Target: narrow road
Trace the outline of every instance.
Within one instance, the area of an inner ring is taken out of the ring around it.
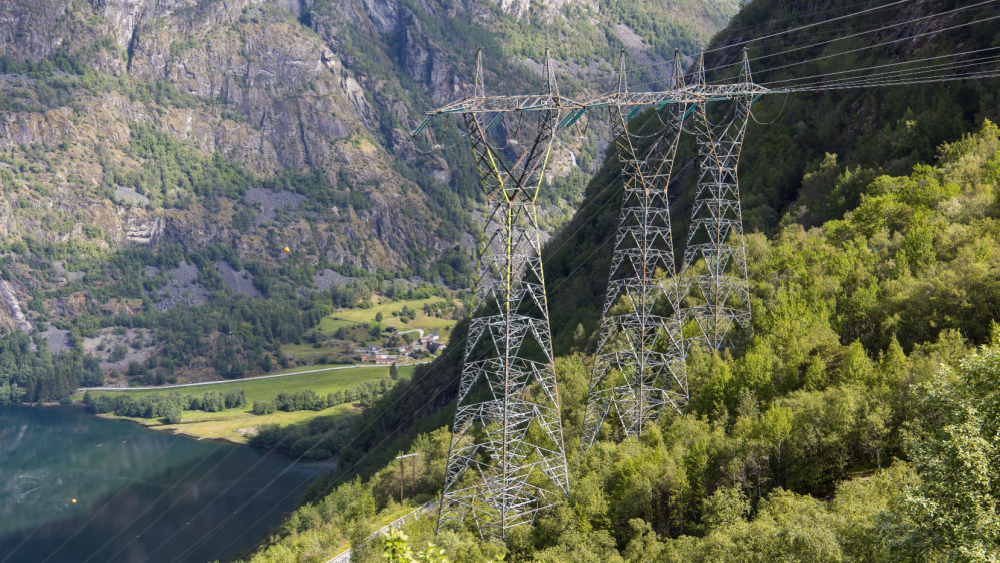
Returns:
[[[348,366],[344,366],[301,371],[289,373],[255,377],[251,378],[181,384],[157,386],[135,387],[90,387],[80,388],[75,392],[80,393],[88,391],[125,391],[148,390],[160,390],[199,386],[228,383],[243,382],[305,374],[347,369],[364,368],[385,368],[388,366],[382,365],[352,365]],[[416,362],[412,364],[403,364],[406,365],[414,365],[428,363],[432,360],[421,362]]]

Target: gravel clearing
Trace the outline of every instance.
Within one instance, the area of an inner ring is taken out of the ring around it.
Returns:
[[[293,211],[305,198],[304,196],[288,191],[275,192],[260,188],[248,188],[245,198],[249,201],[261,203],[261,211],[258,212],[256,219],[256,224],[259,225],[275,219],[277,209],[290,207]]]
[[[69,331],[57,329],[53,327],[49,327],[47,331],[38,334],[35,338],[42,338],[47,339],[50,353],[56,353],[62,351],[66,351],[70,350],[69,339]]]
[[[165,272],[169,282],[158,291],[163,300],[151,305],[154,310],[165,311],[179,305],[195,306],[207,303],[209,294],[205,288],[194,282],[198,274],[197,266],[182,261],[178,267]]]
[[[226,261],[219,261],[215,265],[221,276],[224,282],[232,292],[244,293],[252,298],[260,297],[260,293],[253,284],[253,275],[245,270],[235,271]]]
[[[137,204],[145,206],[149,203],[149,198],[140,194],[132,188],[117,186],[115,192],[115,200],[120,203],[136,205]]]
[[[157,353],[158,347],[152,340],[152,332],[145,329],[128,329],[125,335],[114,335],[111,330],[107,330],[100,336],[96,338],[85,338],[83,344],[84,352],[90,352],[101,360],[100,367],[105,370],[115,369],[122,373],[126,372],[130,362],[145,362],[150,355]],[[117,346],[124,346],[127,351],[123,359],[113,363],[109,361],[109,356]],[[145,343],[144,347],[138,350],[134,349],[131,345],[137,334],[142,334]],[[102,351],[95,348],[102,340],[105,344],[105,349]]]
[[[317,287],[322,290],[327,290],[333,285],[341,286],[341,287],[345,286],[355,278],[344,276],[330,269],[325,269],[320,272],[314,274],[314,282]]]

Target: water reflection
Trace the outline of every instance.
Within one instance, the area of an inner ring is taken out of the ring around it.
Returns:
[[[295,499],[315,470],[315,466],[296,465],[267,487],[293,460],[244,447],[197,440],[144,430],[123,422],[95,419],[76,408],[0,407],[0,559],[10,563],[53,561],[63,563],[98,561],[119,563],[208,561],[217,556],[228,556],[248,546],[279,521],[282,513],[293,508]],[[207,532],[231,516],[232,520],[208,536]],[[248,500],[246,508],[233,515]],[[274,508],[260,523],[256,521]]]

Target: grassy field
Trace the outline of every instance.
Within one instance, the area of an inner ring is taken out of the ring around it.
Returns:
[[[252,435],[260,424],[277,423],[283,425],[305,421],[322,416],[333,416],[339,419],[361,411],[350,404],[343,404],[320,411],[277,412],[269,415],[253,416],[248,409],[234,409],[212,413],[184,411],[181,424],[164,424],[161,419],[132,419],[152,429],[184,434],[202,439],[220,439],[243,444],[247,443],[247,434]],[[104,414],[100,417],[115,419],[120,417],[111,414]]]
[[[261,379],[236,380],[218,384],[153,390],[91,391],[94,397],[127,393],[138,397],[143,395],[168,393],[176,391],[192,395],[200,395],[209,391],[226,391],[236,389],[242,389],[249,403],[258,400],[268,400],[276,398],[279,393],[285,391],[292,392],[312,390],[321,395],[347,389],[366,381],[376,380],[388,376],[389,366],[337,369],[314,373],[298,373],[322,368],[325,366],[306,366],[286,371],[294,375]],[[400,366],[399,371],[400,377],[408,378],[415,366]],[[82,394],[77,394],[72,397],[74,401],[82,400]]]
[[[213,413],[184,410],[181,423],[173,425],[164,424],[162,419],[132,419],[152,429],[176,432],[200,438],[223,439],[238,443],[246,443],[246,434],[261,424],[271,423],[288,424],[306,421],[321,416],[332,416],[343,417],[360,411],[351,404],[342,404],[320,411],[277,412],[269,415],[255,416],[250,413],[253,401],[274,399],[282,391],[292,392],[312,390],[320,396],[352,387],[365,381],[375,380],[388,376],[389,367],[372,367],[368,368],[351,368],[265,379],[248,379],[210,385],[153,390],[91,391],[92,396],[127,394],[138,396],[153,394],[164,394],[176,391],[191,395],[200,395],[209,391],[243,390],[248,400],[248,407],[241,409],[231,409]],[[400,366],[399,371],[400,378],[409,378],[415,366]],[[292,373],[321,368],[311,366],[288,371]],[[72,396],[73,401],[81,401],[83,394]],[[126,418],[104,413],[105,418]]]
[[[339,326],[333,317],[337,317],[346,321],[368,325],[375,321],[376,313],[380,313],[384,316],[381,323],[384,327],[393,326],[401,331],[417,329],[422,329],[426,332],[438,332],[442,338],[442,342],[446,340],[445,335],[456,322],[452,319],[444,319],[426,315],[422,310],[425,304],[447,301],[443,298],[436,297],[430,299],[394,302],[390,300],[386,300],[368,309],[355,308],[338,311],[325,318],[321,324],[326,333],[327,321],[333,331]],[[391,316],[394,312],[398,313],[405,306],[417,310],[417,317],[405,324],[400,321],[399,317]]]
[[[210,391],[228,391],[234,389],[242,389],[247,398],[247,407],[216,412],[184,411],[180,424],[164,424],[162,419],[130,419],[155,430],[175,432],[203,439],[216,439],[245,444],[247,433],[252,434],[258,425],[275,423],[283,425],[306,421],[321,416],[344,417],[361,411],[352,405],[345,404],[318,411],[279,412],[256,417],[250,412],[254,401],[273,399],[282,391],[295,392],[310,389],[321,395],[343,390],[361,383],[389,376],[389,367],[352,368],[333,370],[323,372],[295,374],[302,371],[322,368],[310,366],[287,371],[293,375],[263,379],[246,379],[211,385],[203,385],[170,389],[133,391],[90,391],[93,396],[128,394],[138,396],[178,391],[190,395],[198,395]],[[409,378],[415,366],[400,366],[399,373],[400,378]],[[82,401],[83,393],[72,396],[74,401]],[[104,418],[127,418],[103,413]]]

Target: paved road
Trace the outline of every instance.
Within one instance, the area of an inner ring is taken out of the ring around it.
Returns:
[[[355,365],[300,371],[289,373],[255,377],[251,378],[204,382],[158,386],[140,387],[95,387],[79,388],[76,393],[82,393],[88,391],[125,391],[148,390],[159,390],[199,386],[227,383],[241,382],[303,374],[314,373],[337,370],[361,368],[384,368],[384,365],[369,365]],[[429,361],[424,361],[406,365],[414,365],[418,364],[429,363]]]

